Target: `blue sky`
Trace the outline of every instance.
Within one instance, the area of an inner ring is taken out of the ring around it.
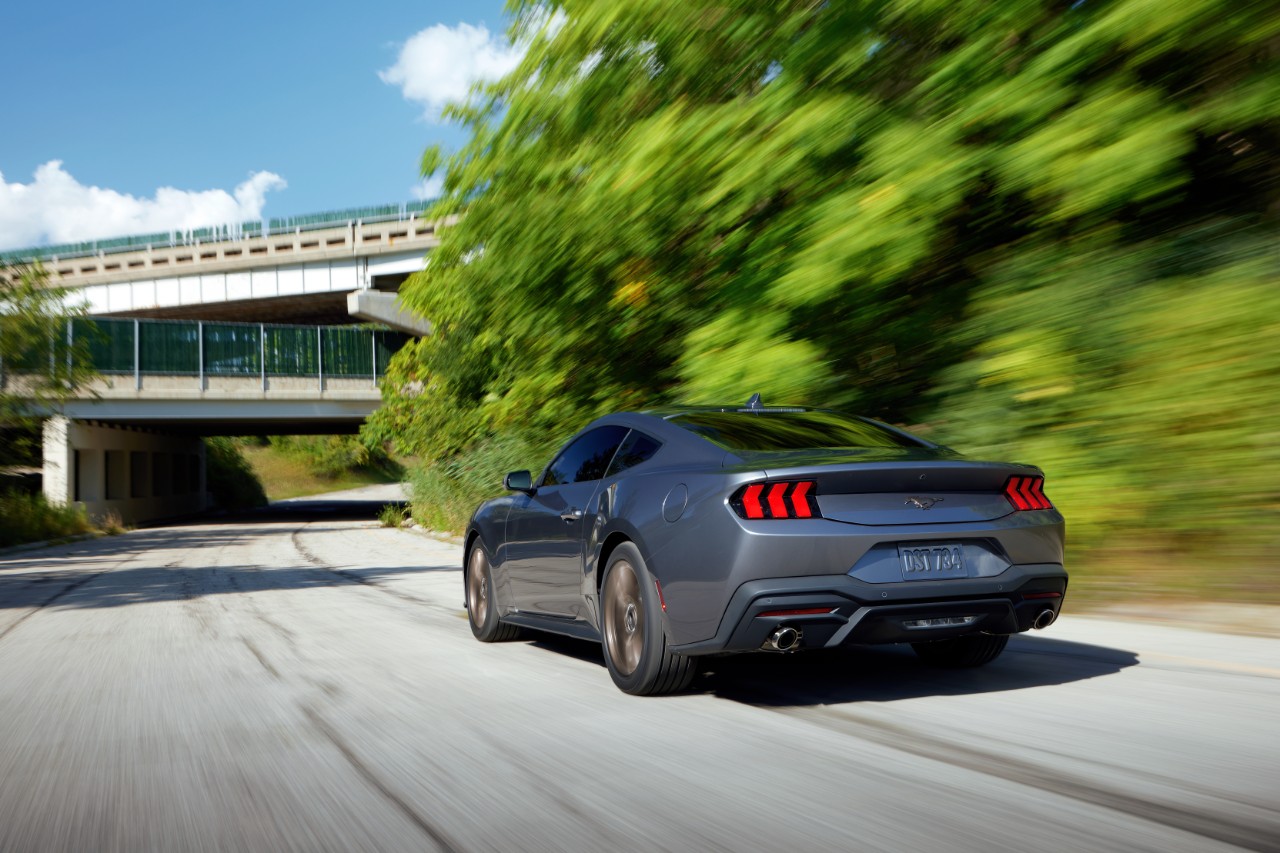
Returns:
[[[3,103],[7,131],[0,135],[0,249],[205,224],[193,220],[283,216],[413,199],[421,150],[436,141],[455,149],[463,140],[460,130],[433,120],[440,99],[460,91],[468,79],[495,75],[515,60],[504,38],[506,21],[501,0],[416,0],[412,2],[275,4],[232,1],[217,3],[6,3],[0,13],[0,30],[5,36]]]

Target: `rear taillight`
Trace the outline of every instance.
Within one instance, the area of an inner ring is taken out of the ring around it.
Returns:
[[[1011,477],[1005,487],[1004,493],[1006,497],[1016,510],[1022,511],[1031,510],[1044,510],[1051,509],[1053,505],[1044,493],[1043,488],[1044,478],[1040,476]]]
[[[750,519],[817,518],[821,517],[814,494],[816,486],[815,481],[786,481],[748,484],[737,491],[730,500],[730,505],[740,517]]]

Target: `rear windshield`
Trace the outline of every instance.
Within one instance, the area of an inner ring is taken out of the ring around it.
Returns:
[[[818,411],[798,412],[690,412],[671,417],[668,421],[734,452],[762,452],[810,449],[876,448],[919,448],[927,445],[908,436],[891,431],[866,420],[834,412]]]

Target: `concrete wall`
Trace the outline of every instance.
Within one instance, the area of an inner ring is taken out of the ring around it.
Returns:
[[[381,399],[376,380],[373,376],[267,376],[265,390],[260,373],[237,376],[221,375],[206,375],[142,374],[137,377],[129,373],[101,374],[81,392],[84,397],[121,398],[189,399],[193,394],[205,399],[248,399],[257,400],[288,399],[292,392],[304,393],[310,398],[318,399],[351,400]]]
[[[52,501],[82,505],[91,518],[100,518],[114,512],[127,524],[196,512],[207,506],[204,445],[200,439],[104,425],[57,416],[47,419],[44,426],[44,494]]]

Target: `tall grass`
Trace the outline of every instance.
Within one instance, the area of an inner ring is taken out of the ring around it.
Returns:
[[[412,494],[412,516],[419,525],[437,531],[456,533],[462,532],[475,509],[482,501],[503,493],[502,480],[505,473],[526,468],[535,472],[549,460],[550,449],[535,446],[519,436],[505,436],[492,438],[463,453],[449,459],[426,464],[412,471],[409,478]]]
[[[49,503],[43,494],[0,493],[0,547],[4,547],[92,532],[93,528],[82,509],[77,507]]]

